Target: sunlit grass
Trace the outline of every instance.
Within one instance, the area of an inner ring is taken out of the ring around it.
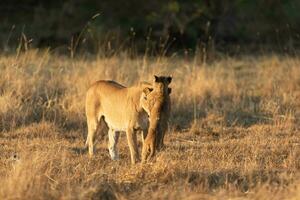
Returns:
[[[72,59],[62,56],[53,55],[47,51],[30,50],[19,55],[0,56],[0,199],[42,199],[49,198],[76,199],[103,198],[132,199],[141,198],[149,199],[158,198],[173,199],[226,198],[235,197],[265,199],[299,198],[300,142],[300,59],[275,55],[256,57],[225,58],[209,63],[198,63],[193,59],[189,60],[178,58],[138,58],[132,59],[125,55],[108,58],[80,58]],[[112,79],[128,87],[140,81],[151,81],[154,74],[172,75],[172,113],[169,132],[166,137],[166,149],[158,154],[153,162],[145,165],[131,165],[125,136],[122,135],[119,147],[121,159],[116,162],[110,160],[107,150],[106,137],[97,136],[96,156],[90,160],[83,146],[86,135],[86,126],[84,108],[85,92],[91,83],[100,79]]]

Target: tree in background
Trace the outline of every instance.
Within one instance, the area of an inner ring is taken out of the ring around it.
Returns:
[[[25,35],[27,39],[32,38],[32,45],[40,47],[50,46],[54,48],[59,47],[66,48],[70,46],[71,40],[79,46],[94,52],[100,49],[113,49],[130,47],[134,43],[137,51],[150,47],[154,49],[166,48],[167,45],[170,49],[195,49],[199,43],[207,44],[212,41],[220,50],[224,46],[235,44],[254,45],[266,44],[284,49],[294,49],[299,47],[300,15],[300,1],[294,0],[227,0],[223,1],[215,0],[171,0],[163,1],[155,0],[146,2],[137,0],[115,0],[111,1],[83,0],[50,1],[46,0],[1,0],[0,5],[0,37],[2,49],[12,46],[16,46],[19,42],[21,35]],[[98,17],[91,17],[100,12]]]

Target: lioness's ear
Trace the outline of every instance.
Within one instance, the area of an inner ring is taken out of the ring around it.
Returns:
[[[171,94],[172,89],[170,88],[168,88],[168,94]]]
[[[152,88],[147,87],[143,89],[143,93],[147,96],[149,93],[153,91],[153,88]]]
[[[167,77],[168,84],[170,84],[172,80],[172,76],[168,76],[170,77]]]
[[[158,82],[159,81],[159,77],[155,75],[154,76],[154,82]]]

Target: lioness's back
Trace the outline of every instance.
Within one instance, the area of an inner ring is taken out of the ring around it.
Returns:
[[[110,90],[112,91],[126,88],[126,87],[114,81],[110,80],[99,80],[92,84],[88,90],[95,88],[100,88],[104,90]]]
[[[108,112],[114,115],[114,113],[119,113],[115,111],[118,111],[123,110],[124,104],[122,101],[124,101],[127,93],[127,88],[124,86],[120,84],[113,81],[107,80],[100,80],[91,85],[87,92],[86,99],[86,108],[87,114],[91,113],[93,115],[98,115],[99,111],[102,110],[102,112]]]
[[[109,80],[100,80],[98,81],[97,81],[91,85],[87,92],[86,100],[88,101],[92,99],[97,99],[102,96],[103,97],[104,97],[108,94],[112,95],[116,94],[117,96],[121,95],[119,94],[125,91],[123,90],[127,88],[126,87],[116,82]]]

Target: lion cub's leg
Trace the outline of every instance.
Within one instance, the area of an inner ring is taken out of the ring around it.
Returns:
[[[164,146],[164,142],[163,144],[164,137],[166,130],[166,125],[164,123],[166,122],[162,121],[161,120],[159,127],[159,129],[157,133],[156,146],[156,148],[159,152]]]
[[[117,131],[112,130],[114,129],[109,128],[108,134],[109,138],[108,146],[109,152],[110,155],[112,160],[118,160],[119,158],[119,156],[117,150],[117,145],[119,137],[119,134],[121,134]]]

